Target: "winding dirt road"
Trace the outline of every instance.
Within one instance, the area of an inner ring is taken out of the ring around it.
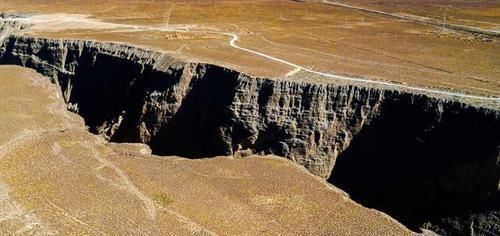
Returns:
[[[390,88],[405,89],[413,91],[442,95],[460,98],[475,99],[487,101],[500,102],[500,98],[466,94],[458,92],[453,92],[440,90],[394,83],[354,77],[345,76],[313,70],[280,58],[255,50],[243,47],[237,44],[239,37],[236,33],[228,32],[221,32],[210,30],[201,30],[191,29],[185,26],[179,27],[172,25],[165,27],[140,26],[127,24],[104,22],[94,19],[89,18],[85,16],[69,15],[69,17],[61,17],[57,17],[57,23],[61,25],[61,21],[69,24],[65,25],[75,25],[78,27],[97,27],[103,29],[114,29],[118,28],[127,29],[134,31],[149,31],[151,30],[167,32],[192,33],[207,33],[227,36],[231,37],[229,44],[233,48],[262,57],[272,61],[292,67],[293,69],[289,74],[294,74],[300,71],[304,71],[313,74],[329,78],[345,81],[362,83],[386,86]],[[22,18],[2,19],[6,21],[19,21],[27,23],[42,25],[49,22],[53,22],[53,18],[49,15],[45,17],[38,15],[38,16]],[[330,4],[335,4],[326,0],[322,2]]]
[[[230,45],[235,48],[242,50],[246,52],[252,53],[257,55],[280,63],[285,64],[300,70],[330,78],[348,81],[374,84],[388,86],[388,87],[399,88],[407,89],[415,91],[431,93],[443,95],[459,97],[464,98],[468,98],[486,100],[490,100],[500,102],[500,98],[471,95],[460,93],[450,92],[439,90],[404,85],[381,81],[351,77],[344,76],[312,70],[285,60],[277,58],[267,54],[250,49],[239,46],[236,43],[239,38],[236,34],[230,33],[223,33],[230,36],[231,36]]]

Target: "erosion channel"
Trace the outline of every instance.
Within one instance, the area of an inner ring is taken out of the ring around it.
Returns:
[[[81,115],[92,132],[103,135],[113,142],[137,142],[149,144],[154,153],[160,155],[177,155],[192,158],[226,155],[241,157],[254,153],[275,154],[292,160],[344,190],[356,201],[366,206],[384,211],[415,231],[424,226],[440,234],[459,235],[473,232],[485,235],[494,235],[500,233],[499,179],[500,111],[498,104],[485,106],[477,103],[460,101],[453,98],[388,88],[349,84],[333,81],[327,83],[259,78],[215,65],[183,61],[158,52],[125,45],[78,40],[58,40],[11,35],[5,37],[0,50],[0,63],[20,65],[31,68],[49,77],[60,86],[69,109]]]

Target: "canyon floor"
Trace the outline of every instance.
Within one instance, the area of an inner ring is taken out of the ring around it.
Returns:
[[[78,115],[67,111],[59,89],[46,78],[30,70],[15,66],[0,66],[0,148],[0,235],[106,235],[278,235],[410,235],[410,231],[383,213],[365,208],[351,200],[341,191],[288,160],[271,156],[234,159],[227,157],[193,160],[176,157],[162,157],[151,155],[148,146],[136,144],[112,144],[88,132],[82,120]]]

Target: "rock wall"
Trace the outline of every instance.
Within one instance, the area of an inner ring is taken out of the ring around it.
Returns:
[[[84,118],[91,131],[105,136],[112,141],[125,142],[142,142],[150,145],[154,153],[162,155],[177,155],[194,158],[221,155],[245,156],[251,153],[271,153],[291,159],[322,178],[329,178],[334,169],[330,182],[337,183],[353,194],[354,199],[371,206],[379,207],[378,203],[393,204],[390,196],[402,186],[407,185],[398,197],[402,201],[395,201],[397,209],[420,197],[432,199],[421,204],[435,204],[459,196],[459,200],[450,207],[466,202],[480,205],[498,198],[498,182],[499,178],[498,149],[500,142],[500,111],[427,95],[389,89],[350,85],[312,83],[278,79],[255,78],[242,73],[214,65],[181,61],[161,53],[119,44],[72,40],[56,40],[17,36],[6,37],[0,50],[0,63],[23,65],[50,77],[61,86],[69,109],[78,113]],[[380,195],[366,196],[371,191],[379,191]],[[338,158],[339,166],[333,169]],[[437,199],[428,195],[437,194]]]
[[[379,116],[357,134],[346,150],[339,155],[334,171],[329,181],[349,193],[351,197],[366,206],[381,210],[396,218],[410,228],[415,229],[424,225],[443,235],[475,235],[473,231],[480,235],[491,235],[487,232],[500,233],[500,196],[499,192],[500,176],[500,122],[496,113],[485,114],[489,111],[457,103],[436,103],[424,100],[411,102],[411,97],[397,101],[391,100],[385,101],[379,110]]]
[[[347,148],[352,137],[378,113],[378,108],[386,98],[402,96],[401,92],[351,86],[341,86],[255,78],[215,65],[182,62],[162,54],[123,45],[85,41],[55,40],[12,36],[6,40],[0,52],[0,63],[21,65],[32,68],[50,77],[61,86],[69,108],[83,116],[91,131],[105,135],[112,141],[127,142],[141,142],[150,144],[156,154],[195,157],[253,153],[272,153],[289,158],[304,166],[314,173],[325,178],[331,173],[337,155]],[[415,99],[427,99],[422,95],[415,95]]]

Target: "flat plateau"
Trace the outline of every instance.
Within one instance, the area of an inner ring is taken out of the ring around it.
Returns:
[[[273,78],[287,77],[293,79],[314,78],[327,83],[333,79],[317,74],[304,74],[304,69],[322,73],[385,82],[407,86],[483,96],[500,96],[500,50],[498,38],[444,29],[438,27],[332,5],[322,1],[195,1],[139,1],[132,0],[120,1],[60,1],[4,0],[0,6],[6,13],[27,13],[26,23],[35,25],[19,33],[39,37],[81,39],[127,43],[168,53],[179,58],[221,65],[252,75]],[[482,4],[487,8],[450,0],[450,22],[458,23],[452,19],[461,17],[467,21],[463,24],[488,28],[498,26],[498,3]],[[420,12],[438,12],[443,8],[414,4],[405,11],[404,5],[392,7],[381,2],[379,9],[406,14],[416,14]],[[237,45],[287,62],[278,61],[234,47],[230,43],[232,34],[238,36]],[[373,6],[363,1],[360,6]]]

